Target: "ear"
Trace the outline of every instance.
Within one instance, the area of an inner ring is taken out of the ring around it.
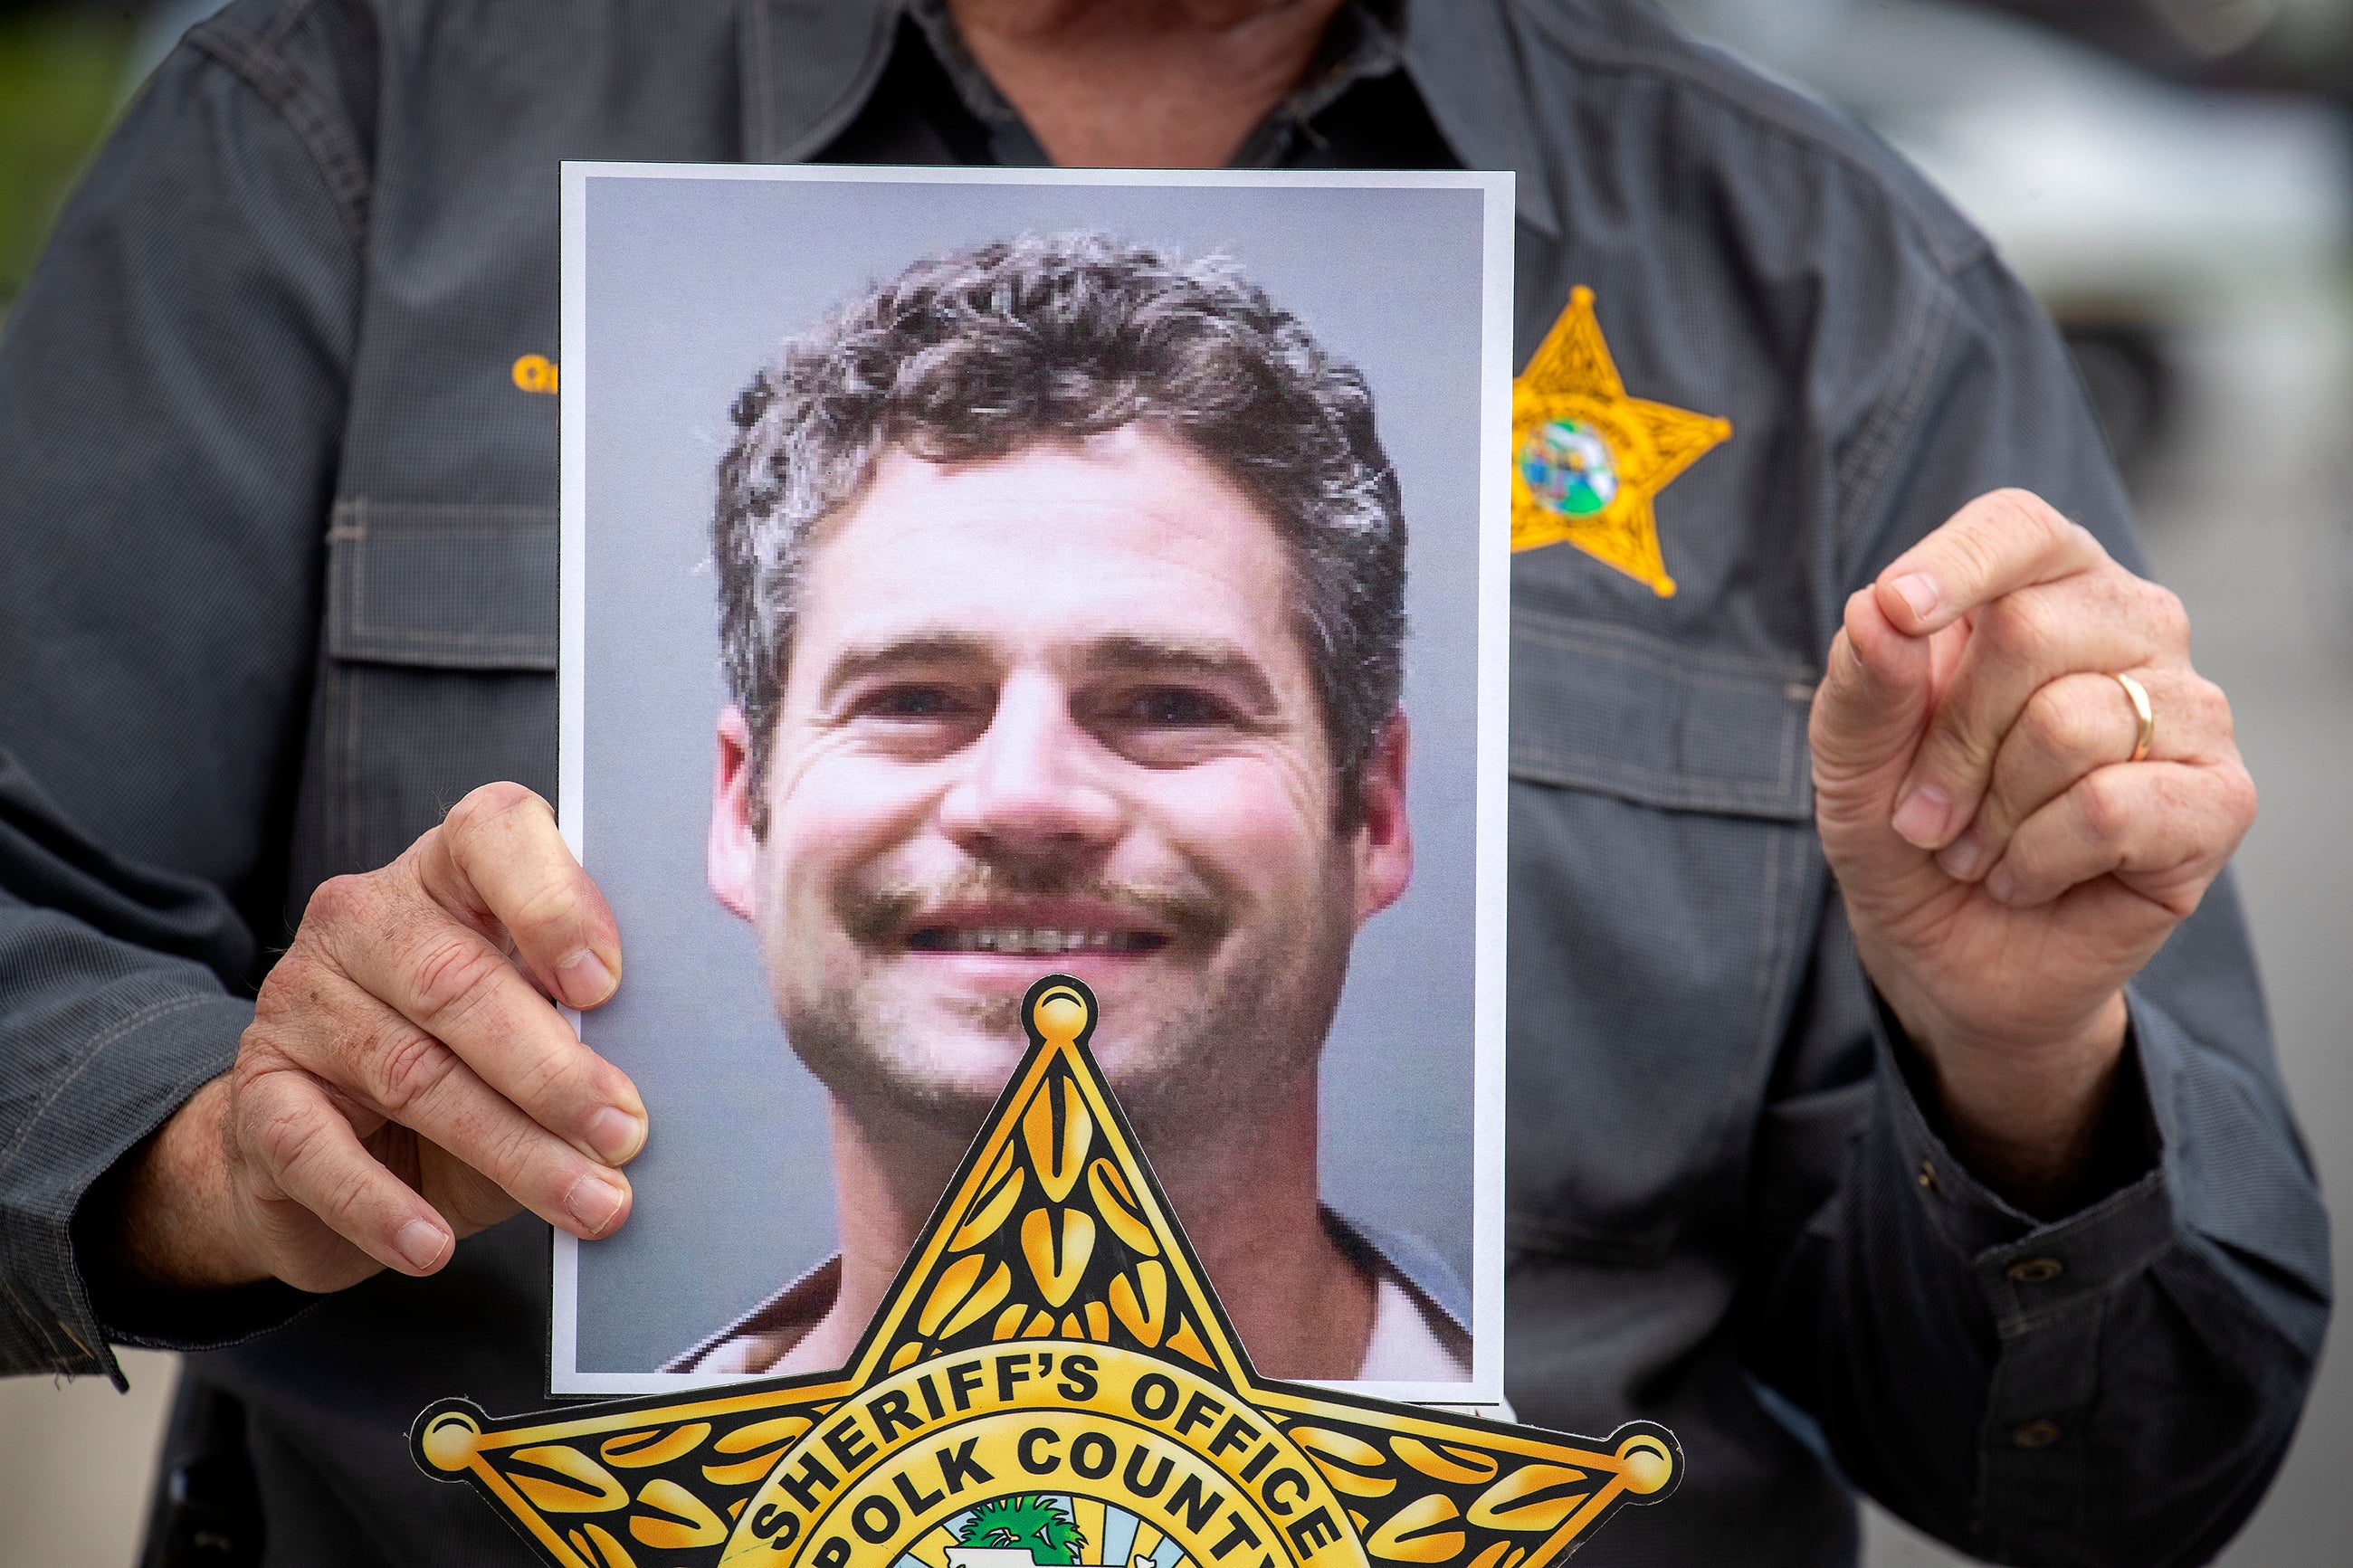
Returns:
[[[730,703],[718,714],[712,811],[706,849],[707,879],[719,902],[741,919],[753,920],[760,841],[752,826],[753,791],[749,730],[740,708]]]
[[[1354,836],[1355,881],[1355,918],[1357,927],[1400,898],[1409,882],[1413,868],[1413,850],[1406,795],[1409,740],[1407,719],[1400,709],[1386,722],[1367,759],[1360,786],[1359,821]]]

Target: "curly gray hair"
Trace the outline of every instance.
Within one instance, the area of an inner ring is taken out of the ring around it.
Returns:
[[[1308,655],[1334,758],[1340,826],[1353,825],[1364,767],[1402,689],[1406,532],[1398,482],[1376,433],[1372,398],[1358,371],[1324,351],[1303,325],[1221,257],[1187,261],[1099,233],[1081,232],[998,242],[920,261],[788,342],[733,402],[734,438],[720,465],[712,531],[724,672],[751,733],[755,830],[765,832],[760,795],[797,616],[797,595],[815,525],[856,497],[889,448],[943,462],[995,458],[1039,441],[1074,440],[1142,422],[1178,436],[1216,465],[1270,516],[1292,553],[1298,633]]]

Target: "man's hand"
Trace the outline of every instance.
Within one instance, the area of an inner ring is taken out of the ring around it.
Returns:
[[[1998,491],[1972,502],[1850,599],[1810,714],[1818,823],[1867,972],[1931,1065],[1960,1153],[1989,1182],[2028,1205],[2061,1198],[2089,1152],[2124,1039],[2123,987],[2195,906],[2253,820],[2256,795],[2234,743],[2228,700],[2189,665],[2188,623],[2178,598],[2116,564],[2094,537],[2024,491]],[[2145,686],[2157,721],[2148,756],[2132,763],[2139,721],[2116,671]]]
[[[234,1068],[184,1106],[123,1180],[117,1262],[129,1277],[155,1286],[206,1287],[276,1278],[310,1291],[341,1289],[387,1267],[416,1276],[433,1273],[451,1257],[456,1240],[526,1207],[578,1237],[607,1235],[628,1213],[631,1188],[617,1170],[643,1146],[647,1115],[632,1082],[580,1042],[549,998],[593,1007],[613,994],[621,960],[611,910],[562,842],[546,803],[516,784],[477,789],[389,868],[324,883],[311,900],[291,945],[265,981]]]

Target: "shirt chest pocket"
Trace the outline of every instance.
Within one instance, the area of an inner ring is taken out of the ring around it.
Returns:
[[[1814,837],[1806,724],[1812,679],[1802,668],[1684,649],[1639,632],[1521,605],[1514,613],[1512,687],[1507,1228],[1512,1247],[1607,1261],[1653,1262],[1712,1201],[1736,1199],[1755,1115],[1803,967],[1825,881]]]
[[[385,865],[480,783],[509,778],[555,798],[558,630],[557,521],[553,507],[393,504],[361,499],[338,503],[329,536],[327,611],[293,870],[295,908],[320,879]]]

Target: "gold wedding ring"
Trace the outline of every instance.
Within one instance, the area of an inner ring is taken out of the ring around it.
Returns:
[[[2138,763],[2149,756],[2155,731],[2155,720],[2152,704],[2147,689],[2134,676],[2116,671],[2114,678],[2123,689],[2132,705],[2137,722],[2137,737],[2128,762]]]

